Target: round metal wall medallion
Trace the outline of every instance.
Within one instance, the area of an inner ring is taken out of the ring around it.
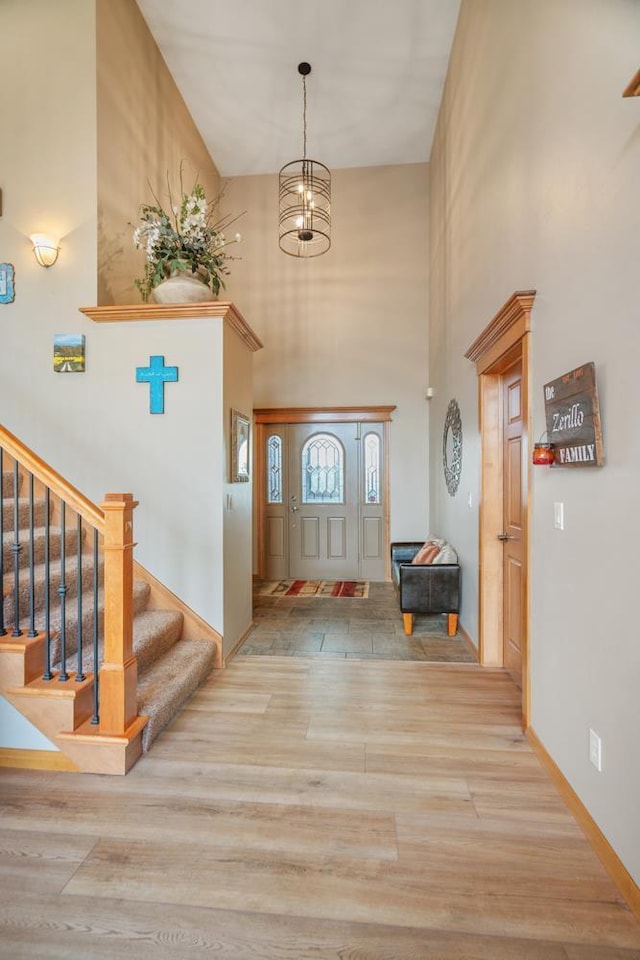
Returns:
[[[443,439],[443,463],[445,480],[449,494],[454,497],[460,483],[462,455],[462,426],[459,406],[456,400],[452,399],[449,404],[444,424]]]

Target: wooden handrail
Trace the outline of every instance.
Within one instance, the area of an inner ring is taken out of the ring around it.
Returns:
[[[91,525],[103,534],[105,521],[104,512],[81,493],[2,425],[0,425],[0,445],[6,452],[44,484],[78,514]]]
[[[137,504],[130,493],[107,494],[101,507],[96,506],[3,426],[0,424],[0,447],[90,525],[102,536],[104,560],[104,656],[100,671],[100,687],[99,732],[108,736],[125,736],[136,722],[137,710],[137,661],[133,650],[133,511]]]

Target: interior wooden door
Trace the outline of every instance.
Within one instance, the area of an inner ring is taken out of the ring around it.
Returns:
[[[359,453],[357,423],[327,424],[289,424],[288,540],[289,548],[289,577],[295,579],[358,579],[358,471]]]
[[[523,501],[523,437],[524,417],[522,364],[519,360],[502,375],[503,423],[503,526],[499,538],[503,544],[503,663],[518,686],[522,687],[522,673],[524,630],[524,527],[525,505]]]

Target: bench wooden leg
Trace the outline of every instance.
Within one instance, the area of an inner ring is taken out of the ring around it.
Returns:
[[[453,636],[457,633],[458,619],[458,614],[452,613],[447,615],[448,619],[448,636]]]
[[[413,627],[414,615],[411,613],[403,613],[403,619],[405,634],[408,636],[412,635],[413,631]]]

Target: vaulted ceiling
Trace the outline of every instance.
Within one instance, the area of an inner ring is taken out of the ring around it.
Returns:
[[[210,152],[223,177],[277,172],[283,164],[302,156],[303,128],[302,81],[296,66],[306,60],[313,68],[307,83],[307,155],[333,168],[421,162],[427,162],[461,0],[136,0]]]

